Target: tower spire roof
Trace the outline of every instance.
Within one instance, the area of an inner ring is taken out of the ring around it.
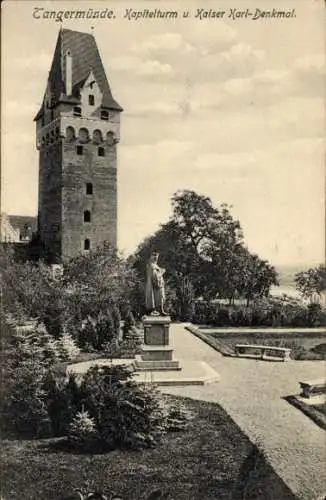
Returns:
[[[103,96],[102,101],[102,106],[106,108],[114,109],[118,111],[122,111],[121,107],[115,100],[112,95],[95,39],[93,34],[80,32],[62,28],[59,33],[48,80],[48,87],[51,94],[51,102],[53,107],[63,100],[72,100],[66,95],[65,68],[65,55],[70,52],[72,59],[72,83],[73,93],[72,98],[75,99],[79,97],[79,91],[89,74],[91,68]],[[44,103],[35,118],[36,119],[43,114]]]

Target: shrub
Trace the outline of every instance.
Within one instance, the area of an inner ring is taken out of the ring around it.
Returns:
[[[81,386],[81,391],[85,408],[96,423],[102,445],[107,449],[118,447],[124,447],[137,448],[155,445],[164,432],[163,424],[164,418],[158,394],[154,389],[149,389],[144,386],[138,385],[131,379],[131,371],[125,366],[113,366],[93,367],[86,373]]]
[[[320,304],[312,304],[308,305],[297,299],[290,298],[285,295],[281,297],[269,297],[259,298],[252,302],[249,306],[241,305],[235,305],[223,306],[217,302],[197,302],[195,305],[195,311],[192,318],[193,322],[199,324],[208,324],[216,326],[254,326],[295,327],[309,327],[326,325],[326,310],[321,308]]]
[[[135,326],[135,320],[131,310],[129,310],[126,315],[124,322],[123,329],[123,337],[126,337],[131,329]]]
[[[115,327],[111,313],[108,309],[105,313],[100,311],[97,317],[88,316],[86,320],[83,323],[78,335],[78,343],[81,348],[87,350],[101,350],[104,346],[112,341],[116,337],[115,332]]]
[[[72,360],[77,357],[80,352],[79,348],[70,334],[65,333],[60,339],[55,342],[56,347],[60,360],[64,361],[68,361]]]
[[[190,422],[194,417],[194,413],[188,409],[182,400],[177,399],[163,398],[164,426],[167,432],[172,431],[181,431],[185,430],[188,426]]]
[[[36,359],[26,359],[19,363],[19,369],[7,367],[3,382],[4,386],[2,406],[2,424],[7,431],[25,437],[31,438],[49,436],[51,427],[45,400],[46,394],[44,387],[44,380],[46,373],[46,369],[42,363]]]
[[[66,435],[70,423],[77,412],[81,407],[81,397],[80,390],[77,383],[75,374],[70,374],[68,380],[62,378],[60,379],[51,372],[47,377],[45,384],[47,408],[48,413],[51,423],[52,432],[54,436],[61,436]]]
[[[116,305],[113,305],[112,310],[112,317],[114,334],[118,339],[120,335],[120,327],[121,317],[119,309]]]
[[[82,410],[82,411],[76,413],[76,414],[69,425],[68,430],[68,441],[73,447],[78,449],[82,451],[90,451],[94,446],[98,439],[98,435],[95,420],[91,417],[87,411]]]
[[[105,356],[111,359],[116,358],[126,358],[124,359],[134,358],[135,355],[140,353],[140,348],[141,342],[138,336],[134,335],[120,341],[114,339],[111,343],[109,343],[104,346]]]

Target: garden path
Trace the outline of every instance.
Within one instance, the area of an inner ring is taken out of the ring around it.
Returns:
[[[231,417],[247,435],[252,442],[259,445],[277,473],[299,499],[306,500],[322,499],[326,493],[326,476],[325,469],[326,449],[325,432],[299,410],[288,403],[283,397],[299,392],[299,380],[321,378],[325,372],[324,363],[320,361],[267,362],[258,360],[223,357],[216,351],[185,329],[183,324],[173,324],[170,329],[171,341],[175,348],[175,357],[182,362],[182,358],[206,362],[220,374],[220,382],[204,386],[165,387],[164,392],[217,403],[224,407]]]

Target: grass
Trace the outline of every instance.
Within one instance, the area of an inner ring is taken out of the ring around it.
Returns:
[[[166,493],[171,492],[169,498],[175,500],[239,500],[245,498],[256,500],[294,500],[294,496],[277,475],[259,451],[248,439],[220,406],[209,403],[184,398],[184,402],[196,415],[185,432],[169,433],[157,448],[131,452],[117,450],[106,454],[90,455],[65,452],[58,446],[58,440],[11,441],[6,439],[2,443],[1,476],[2,494],[4,499],[51,500],[63,498],[77,487],[85,491],[91,491],[100,488],[108,495],[114,491],[126,499],[135,500],[147,498],[148,494],[156,488],[161,488]]]
[[[313,352],[317,345],[325,345],[325,336],[321,335],[302,334],[299,336],[294,333],[272,333],[274,334],[265,333],[261,330],[250,333],[240,331],[235,333],[225,331],[221,332],[211,329],[191,326],[187,328],[197,336],[224,355],[234,355],[234,348],[237,343],[246,344],[257,344],[283,347],[287,347],[291,349],[293,359],[298,360],[324,360],[326,356],[324,352]]]

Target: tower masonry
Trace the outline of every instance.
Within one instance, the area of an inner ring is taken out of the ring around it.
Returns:
[[[108,243],[116,247],[117,241],[117,146],[120,136],[120,115],[122,108],[113,98],[94,36],[90,34],[61,29],[58,38],[41,108],[35,117],[36,125],[37,147],[39,151],[39,185],[38,230],[41,243],[45,246],[53,261],[63,261]]]

